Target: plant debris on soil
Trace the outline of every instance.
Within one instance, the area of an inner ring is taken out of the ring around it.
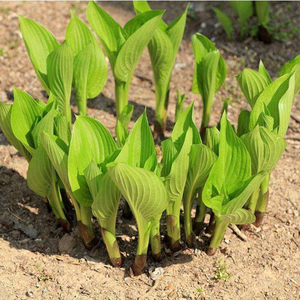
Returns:
[[[208,241],[205,235],[198,237],[196,249],[188,249],[183,245],[182,250],[171,256],[165,249],[163,262],[155,263],[149,255],[147,273],[134,278],[130,269],[136,248],[137,232],[134,220],[121,219],[121,211],[117,223],[117,235],[125,262],[121,269],[112,268],[102,241],[90,252],[84,248],[76,228],[69,234],[65,234],[55,221],[42,199],[31,191],[26,184],[27,162],[7,141],[0,130],[0,299],[131,299],[300,299],[300,293],[300,143],[300,103],[298,95],[293,105],[291,121],[287,135],[287,147],[270,180],[270,200],[267,214],[261,228],[252,227],[245,233],[247,240],[243,241],[229,228],[226,233],[220,249],[214,257],[207,256],[204,251]],[[175,118],[176,88],[187,95],[185,106],[195,99],[196,123],[200,125],[201,102],[199,96],[190,92],[193,74],[193,58],[190,40],[192,33],[200,32],[209,37],[222,52],[229,70],[226,82],[216,96],[211,122],[213,126],[218,120],[223,102],[228,96],[231,100],[228,113],[229,120],[236,124],[239,110],[247,108],[247,104],[239,89],[235,76],[246,67],[256,69],[261,58],[273,78],[277,76],[280,68],[284,63],[300,53],[300,36],[294,28],[300,25],[292,21],[300,19],[300,2],[271,2],[272,13],[271,24],[280,31],[271,45],[265,45],[251,36],[244,41],[228,42],[222,29],[210,7],[218,4],[227,12],[227,3],[195,2],[188,20],[184,39],[179,52],[172,77],[167,131],[171,128]],[[87,2],[2,2],[0,6],[0,95],[1,101],[12,102],[12,86],[23,89],[35,98],[47,99],[28,58],[18,25],[18,14],[31,18],[49,28],[61,42],[64,38],[64,32],[72,10],[86,22],[85,10]],[[137,67],[130,90],[129,101],[135,107],[133,119],[137,119],[147,105],[148,121],[153,122],[155,104],[154,83],[148,54],[146,50]],[[114,133],[115,119],[113,76],[110,70],[107,84],[100,96],[88,102],[88,115],[96,118]],[[123,25],[135,15],[130,2],[101,2],[104,9]],[[178,16],[187,2],[158,2],[151,4],[153,8],[168,8],[165,17],[168,22]],[[77,112],[73,104],[73,113]]]

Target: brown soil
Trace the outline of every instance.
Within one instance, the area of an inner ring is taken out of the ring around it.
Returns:
[[[133,262],[137,239],[135,223],[118,217],[117,232],[124,263],[121,269],[112,268],[102,242],[91,251],[85,249],[79,237],[77,228],[63,240],[72,240],[73,247],[68,254],[60,254],[58,248],[64,234],[56,223],[52,214],[48,212],[45,203],[27,187],[26,178],[27,163],[7,141],[0,130],[0,299],[137,299],[148,292],[146,299],[300,299],[300,225],[299,221],[300,193],[300,124],[291,119],[286,150],[271,177],[269,208],[261,228],[246,232],[249,241],[243,242],[228,229],[220,250],[213,258],[206,255],[208,239],[204,234],[197,240],[195,249],[184,249],[171,256],[164,251],[162,263],[156,263],[148,256],[148,270],[153,267],[163,267],[164,273],[161,279],[155,282],[148,272],[138,277],[133,277],[130,268]],[[234,76],[246,66],[255,69],[262,58],[272,77],[276,77],[283,63],[298,54],[300,43],[299,35],[282,34],[281,39],[267,46],[253,38],[229,43],[210,8],[212,3],[193,3],[196,19],[189,18],[185,38],[180,49],[171,84],[170,107],[167,130],[171,129],[174,119],[176,87],[187,94],[186,105],[194,98],[196,109],[196,121],[199,126],[201,102],[199,97],[190,92],[193,69],[193,59],[190,38],[193,33],[199,31],[212,38],[225,57],[229,69],[226,83],[216,97],[211,124],[215,124],[218,120],[223,101],[228,97],[232,99],[228,114],[231,121],[236,124],[238,111],[248,106],[239,90]],[[0,99],[9,103],[12,99],[12,86],[23,89],[37,98],[46,99],[28,59],[19,28],[17,15],[20,14],[40,22],[51,30],[61,42],[72,9],[86,21],[85,10],[87,3],[55,2],[0,2]],[[153,121],[155,102],[151,68],[146,51],[138,65],[131,87],[130,101],[135,107],[134,120],[138,117],[146,104],[150,123]],[[88,114],[103,122],[113,133],[115,122],[113,79],[110,71],[107,84],[100,97],[89,101]],[[287,33],[298,26],[290,21],[299,20],[300,2],[280,3],[272,2],[273,15],[278,14],[280,18],[272,18],[272,24],[277,27],[282,24],[282,32]],[[122,24],[134,15],[131,4],[127,2],[102,3],[105,9]],[[180,13],[186,4],[178,2],[168,3],[158,2],[152,6],[169,8],[165,17],[170,20]],[[224,280],[218,278],[219,259],[225,263],[228,276],[221,276]],[[293,106],[293,114],[300,116],[300,103],[298,97]],[[228,4],[220,4],[226,11],[231,12]]]

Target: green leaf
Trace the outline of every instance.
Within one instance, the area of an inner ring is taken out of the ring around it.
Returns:
[[[229,1],[229,2],[235,11],[238,15],[243,25],[244,24],[245,24],[249,18],[253,15],[253,2],[251,1]]]
[[[258,21],[258,25],[262,25],[267,26],[269,21],[269,1],[255,1],[255,9]]]
[[[107,173],[101,176],[96,177],[97,183],[98,184],[97,193],[95,197],[92,205],[92,209],[93,215],[97,217],[97,219],[101,221],[101,226],[105,228],[110,227],[109,224],[115,224],[119,205],[120,199],[120,192],[113,180],[110,177],[109,171]],[[91,189],[92,181],[88,178],[88,183]]]
[[[177,91],[177,97],[176,108],[175,121],[177,122],[179,118],[183,111],[183,106],[185,98],[185,94],[181,94],[178,88]]]
[[[164,11],[152,11],[150,12],[145,12],[144,14],[152,15],[152,18],[146,22],[138,29],[132,34],[129,37],[123,45],[118,54],[114,68],[114,74],[117,80],[124,82],[130,81],[134,71],[136,63],[137,63],[144,49],[147,45],[151,39],[158,25]]]
[[[34,144],[34,148],[36,149],[38,148],[40,144],[41,134],[44,132],[48,133],[53,134],[54,128],[54,119],[57,113],[54,109],[51,109],[34,127],[31,132],[31,134]]]
[[[186,183],[189,166],[189,154],[192,145],[193,133],[191,128],[189,128],[186,133],[184,141],[180,150],[176,156],[172,161],[172,164],[167,168],[171,171],[167,174],[164,174],[162,169],[162,174],[167,176],[165,179],[165,185],[168,192],[169,201],[174,202],[181,201],[183,195],[184,189]],[[167,164],[169,161],[162,160],[163,164]],[[162,152],[164,157],[166,152]],[[168,149],[164,147],[164,151]],[[174,153],[171,149],[172,155]]]
[[[154,143],[152,133],[149,126],[146,114],[146,110],[139,118],[136,122],[123,147],[119,155],[116,159],[117,162],[122,162],[132,166],[144,168],[148,159],[153,156],[156,152]],[[157,164],[156,159],[153,166],[150,168],[153,172]]]
[[[257,99],[259,96],[269,84],[269,82],[266,78],[265,76],[258,72],[250,69],[244,69],[242,73],[239,75],[237,77],[238,82],[241,89],[248,102],[253,109]]]
[[[186,185],[186,189],[193,189],[193,195],[195,191],[200,188],[204,185],[208,177],[210,171],[217,158],[216,154],[206,146],[202,144],[198,144],[196,145],[192,145],[191,150],[189,154],[190,159],[187,180]]]
[[[65,41],[64,43],[55,49],[47,58],[47,72],[49,84],[49,88],[55,97],[58,103],[58,108],[68,119],[69,125],[71,122],[70,99],[71,93],[73,73],[73,69],[74,53],[72,49],[68,45]]]
[[[269,85],[272,81],[272,80],[262,61],[260,60],[259,64],[259,68],[258,72],[264,76],[268,83]]]
[[[41,145],[35,152],[31,159],[28,167],[27,178],[27,183],[30,189],[39,195],[43,197],[48,197],[52,190],[57,180],[55,170],[52,164],[44,147]]]
[[[125,41],[124,32],[123,28],[108,14],[99,6],[92,0],[87,7],[87,15],[89,22],[91,26],[98,36],[102,43],[105,51],[110,61],[112,68],[114,68],[118,53],[121,47]]]
[[[241,208],[239,209],[237,209],[234,213],[220,216],[220,219],[223,223],[223,221],[229,224],[235,224],[239,225],[246,224],[250,224],[254,222],[255,222],[255,216],[249,211],[245,209]]]
[[[215,7],[212,8],[212,9],[216,15],[224,30],[226,34],[228,40],[231,40],[231,35],[233,28],[232,23],[229,17],[224,13],[217,8]]]
[[[38,119],[41,115],[43,111],[43,107],[28,94],[18,89],[14,88],[14,103],[11,110],[11,124],[12,130],[17,139],[21,142],[26,149],[32,154],[34,153],[34,142],[31,135],[31,132]]]
[[[296,56],[296,57],[289,61],[284,65],[280,71],[280,76],[293,72],[295,72],[295,87],[294,94],[297,94],[300,90],[300,55]]]
[[[225,195],[225,201],[232,192],[236,190],[240,184],[251,176],[251,159],[246,147],[241,140],[237,137],[224,112],[221,122],[219,156],[212,168],[203,190],[202,199],[206,206],[210,207],[210,199],[221,194]]]
[[[250,130],[254,129],[258,125],[263,125],[263,120],[261,117],[262,113],[272,116],[274,120],[274,127],[279,135],[283,137],[286,133],[288,127],[291,110],[292,103],[294,99],[295,73],[294,75],[288,74],[278,78],[272,83],[266,87],[264,91],[260,94],[252,111],[250,117],[249,128]]]
[[[249,132],[250,113],[250,111],[246,110],[242,110],[239,115],[238,119],[237,134],[240,137],[244,134]]]
[[[20,27],[22,34],[23,39],[30,59],[39,79],[49,95],[49,88],[47,76],[47,65],[46,63],[48,55],[59,46],[58,42],[55,38],[52,33],[40,24],[32,20],[19,16]]]
[[[253,130],[246,134],[241,137],[241,138],[248,150],[251,157],[252,165],[252,174],[255,174],[263,170],[267,172],[271,172],[274,168],[282,155],[286,146],[286,142],[282,137],[278,136],[267,129],[266,128],[257,126]]]
[[[72,14],[72,17],[67,29],[66,36],[66,40],[68,44],[73,50],[75,54],[74,63],[74,84],[76,100],[78,104],[81,114],[85,115],[86,111],[86,98],[95,98],[102,90],[105,85],[107,76],[107,65],[101,47],[92,33],[86,25],[78,18]]]
[[[12,130],[11,123],[11,114],[12,106],[11,104],[7,104],[1,101],[0,102],[0,127],[3,133],[9,142],[25,157],[27,161],[29,161],[31,157],[30,153],[28,152],[21,142],[17,139]]]
[[[195,124],[194,119],[194,102],[192,102],[181,114],[175,124],[172,132],[171,137],[173,141],[176,141],[182,137],[187,131],[189,127],[191,127],[193,131],[193,144],[196,144],[201,143],[201,140],[199,132]]]
[[[161,179],[154,173],[144,169],[135,167],[122,163],[113,163],[107,166],[111,178],[124,196],[130,207],[138,223],[140,219],[142,223],[149,222],[158,215],[162,213],[166,209],[168,202],[167,192]]]
[[[66,145],[69,145],[71,137],[70,126],[69,128],[68,122],[66,117],[61,115],[62,114],[58,114],[55,118],[54,128],[54,132],[56,136],[57,136],[62,140],[63,140]]]
[[[92,160],[98,165],[102,163],[110,155],[118,149],[112,137],[106,128],[101,123],[91,117],[78,116],[75,122],[70,146],[68,162],[68,169],[70,184],[73,192],[78,202],[84,206],[88,206],[92,204],[92,198],[84,175],[84,171],[88,166]]]
[[[130,122],[132,116],[133,110],[134,109],[133,105],[126,105],[123,109],[117,121],[116,130],[116,134],[119,148],[120,147],[124,145],[129,134],[129,132],[127,129],[128,126]]]
[[[72,195],[72,190],[69,182],[68,171],[68,154],[67,152],[68,148],[66,144],[60,139],[54,135],[50,135],[44,132],[41,135],[41,142],[43,146],[46,151],[49,158],[52,164],[60,178],[63,183],[64,186],[69,195]]]
[[[216,126],[212,126],[214,127],[209,128],[206,130],[205,143],[207,147],[211,150],[212,150],[218,157],[219,153],[220,133]]]
[[[210,64],[210,70],[206,70],[206,74],[217,74],[214,83],[213,81],[214,86],[213,91],[214,93],[220,89],[225,80],[227,70],[225,62],[223,58],[219,53],[213,43],[207,38],[203,35],[199,33],[193,35],[192,39],[192,43],[195,60],[195,66],[193,82],[192,91],[199,94],[203,95],[202,87],[203,87],[202,81],[208,81],[199,69],[203,62],[202,69],[205,69],[204,65],[208,62],[205,63],[206,58],[209,53],[214,52],[216,57],[220,57],[219,58],[217,69],[218,70],[214,70]],[[212,61],[212,55],[207,57]]]

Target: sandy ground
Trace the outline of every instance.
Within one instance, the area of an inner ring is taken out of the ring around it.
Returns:
[[[64,235],[40,198],[27,188],[26,179],[27,163],[7,141],[0,130],[0,299],[137,299],[148,292],[146,299],[300,299],[300,227],[299,218],[300,196],[300,141],[291,139],[299,137],[300,124],[291,119],[287,137],[287,148],[272,175],[270,185],[270,203],[263,227],[246,232],[249,241],[243,242],[228,229],[220,251],[213,257],[208,257],[204,251],[207,246],[208,238],[204,235],[198,237],[196,249],[187,249],[183,244],[183,250],[171,256],[166,254],[161,264],[154,263],[149,256],[147,273],[132,278],[130,270],[136,248],[137,234],[134,222],[119,218],[117,228],[121,251],[125,258],[124,268],[115,269],[110,266],[103,242],[91,251],[84,250],[76,228],[69,238],[74,246],[68,255],[59,254],[58,246]],[[217,123],[223,102],[227,97],[232,99],[228,118],[235,124],[240,108],[248,107],[239,90],[235,77],[245,67],[256,68],[261,58],[274,79],[283,63],[299,54],[300,39],[298,34],[284,34],[270,45],[265,45],[253,38],[229,43],[210,9],[211,3],[197,3],[193,6],[196,17],[188,20],[185,37],[179,52],[172,78],[168,129],[173,125],[176,88],[187,94],[185,105],[196,99],[196,121],[199,126],[201,103],[200,98],[190,92],[193,69],[193,58],[190,41],[191,35],[199,30],[214,40],[224,56],[229,70],[225,85],[216,95],[211,124]],[[51,30],[59,40],[63,40],[71,9],[86,21],[85,13],[86,3],[54,2],[4,2],[0,2],[0,99],[6,102],[12,101],[12,86],[22,88],[37,98],[46,99],[27,56],[18,25],[18,13],[40,22]],[[134,75],[129,100],[135,106],[134,119],[138,117],[146,104],[150,124],[153,120],[155,102],[151,68],[146,50]],[[100,96],[89,101],[88,114],[97,118],[113,132],[115,123],[113,79],[110,71],[107,84]],[[288,33],[297,26],[293,21],[299,18],[300,2],[286,3],[272,3],[273,24]],[[135,14],[129,2],[117,3],[102,3],[103,7],[123,25]],[[170,21],[182,11],[186,3],[167,3],[159,2],[152,6],[169,8],[165,18]],[[158,281],[151,280],[148,269],[162,267],[164,271],[163,277]],[[293,106],[293,115],[300,115],[299,96]],[[222,263],[225,269],[223,280],[217,277]],[[228,5],[224,4],[224,10],[230,12]]]

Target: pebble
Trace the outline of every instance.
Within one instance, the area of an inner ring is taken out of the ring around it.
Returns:
[[[73,249],[76,245],[76,240],[69,234],[67,233],[60,239],[58,247],[60,253],[63,253],[70,254]]]

